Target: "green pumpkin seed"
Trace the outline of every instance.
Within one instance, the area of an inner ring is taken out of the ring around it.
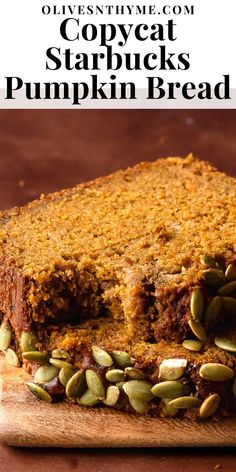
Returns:
[[[39,399],[47,402],[50,403],[52,402],[52,398],[50,394],[44,389],[40,386],[32,382],[27,382],[26,384],[31,393],[32,393],[39,398]]]
[[[121,351],[117,351],[117,350],[112,352],[112,358],[113,358],[116,365],[121,368],[129,367],[134,365],[135,361],[135,359],[130,356],[127,352]]]
[[[207,339],[206,333],[205,329],[201,323],[197,323],[192,319],[190,319],[188,323],[193,333],[200,341],[205,342]]]
[[[234,396],[236,397],[236,377],[235,377],[233,382],[232,391]]]
[[[236,343],[228,339],[224,338],[217,338],[219,337],[215,338],[215,345],[220,348],[226,351],[231,352],[236,352]]]
[[[204,299],[202,291],[200,287],[197,287],[193,292],[191,296],[190,304],[190,308],[191,314],[193,318],[196,322],[200,322],[202,318],[203,314],[204,306]]]
[[[160,364],[159,373],[160,378],[167,380],[176,380],[182,377],[184,374],[187,364],[187,360],[185,359],[166,359]]]
[[[146,378],[146,376],[140,369],[132,367],[126,367],[125,370],[125,372],[129,378],[129,379],[134,380],[142,380]]]
[[[206,283],[210,286],[215,288],[219,288],[220,287],[226,283],[226,278],[224,274],[221,270],[215,269],[209,269],[203,271],[203,275]]]
[[[8,348],[5,352],[5,358],[9,365],[10,365],[14,367],[19,367],[20,365],[19,359],[18,358],[16,354],[13,349]]]
[[[43,364],[42,365],[48,362],[48,356],[38,351],[27,351],[29,352],[24,352],[22,353],[22,357],[26,360],[39,364]]]
[[[41,384],[50,382],[52,380],[59,375],[59,371],[56,367],[52,366],[49,364],[39,367],[37,370],[34,377],[34,382]]]
[[[105,398],[105,389],[102,380],[98,374],[95,371],[88,369],[85,374],[86,376],[86,380],[88,388],[89,388],[99,400],[104,400]]]
[[[200,417],[206,419],[210,417],[214,416],[219,407],[220,401],[220,396],[217,394],[211,394],[213,395],[209,395],[203,402],[200,408],[199,415],[200,413]]]
[[[217,296],[213,298],[207,306],[205,313],[204,320],[205,325],[210,326],[214,325],[218,319],[219,316],[221,311],[222,305],[222,301],[221,297]]]
[[[171,402],[169,404],[170,408],[171,406],[178,409],[189,409],[198,407],[201,403],[201,401],[199,398],[192,396],[184,396],[171,400]]]
[[[132,398],[130,398],[129,401],[132,407],[137,413],[141,414],[145,414],[147,410],[148,407],[147,402],[142,401]]]
[[[69,357],[70,357],[68,352],[63,349],[56,349],[52,351],[51,356],[54,359],[69,359]]]
[[[126,376],[124,371],[119,369],[113,369],[108,371],[107,371],[105,376],[108,381],[112,383],[116,383],[119,382],[124,381]]]
[[[187,340],[187,339],[183,341],[182,346],[186,349],[192,351],[200,351],[202,349],[203,343],[199,340]]]
[[[230,296],[235,290],[236,292],[236,281],[231,281],[233,282],[229,282],[220,288],[217,293],[221,296]]]
[[[212,382],[225,381],[231,379],[234,377],[234,371],[230,368],[229,367],[222,364],[216,363],[207,363],[202,365],[199,371],[200,377],[201,377],[205,380],[214,381]]]
[[[77,400],[78,404],[81,405],[86,406],[90,406],[90,407],[94,406],[99,403],[99,399],[97,397],[91,390],[87,389],[83,395],[79,398]]]
[[[151,391],[152,387],[151,383],[145,380],[130,380],[124,384],[123,389],[128,396],[130,401],[131,398],[137,400],[139,400],[143,402],[147,402],[154,398],[154,396],[152,392]]]
[[[72,368],[72,365],[69,363],[60,359],[56,359],[50,358],[49,363],[50,361],[50,364],[58,368],[59,369],[64,368],[62,367]]]
[[[22,352],[36,351],[35,350],[37,340],[33,332],[22,332],[20,340],[20,347]]]
[[[164,381],[154,385],[151,390],[154,395],[158,397],[163,398],[173,399],[184,396],[186,393],[186,388],[184,384],[177,380],[173,380],[171,381]]]
[[[9,327],[1,326],[0,329],[0,350],[2,351],[6,351],[10,345],[12,337],[12,333],[10,328]]]
[[[78,397],[80,397],[85,392],[86,388],[86,386],[85,375],[83,371],[78,371],[69,379],[66,385],[66,394],[69,399],[74,400]]]
[[[59,375],[59,379],[61,383],[65,388],[67,384],[70,379],[74,374],[75,372],[70,368],[64,367],[60,370]]]
[[[208,254],[206,254],[201,257],[201,261],[202,263],[207,265],[209,268],[214,269],[218,269],[220,268],[220,264],[217,262],[215,258]]]
[[[228,281],[233,282],[231,281],[236,281],[236,264],[230,264],[227,268],[225,274],[226,277]]]
[[[236,299],[232,297],[223,297],[221,298],[222,302],[223,311],[224,315],[233,316],[235,315],[236,317]]]
[[[162,398],[162,402],[164,403],[164,406],[163,410],[166,415],[172,417],[176,415],[178,411],[178,409],[170,405],[171,399],[168,399]]]
[[[113,385],[111,386],[109,386],[106,393],[106,397],[104,401],[103,402],[106,406],[110,406],[111,407],[116,405],[119,399],[120,393],[120,391],[118,387]]]
[[[96,346],[95,345],[92,349],[92,354],[94,359],[100,366],[105,367],[111,367],[113,363],[113,360],[111,356],[104,350]]]

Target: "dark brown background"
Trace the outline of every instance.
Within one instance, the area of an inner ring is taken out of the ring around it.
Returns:
[[[226,172],[236,175],[236,111],[232,110],[182,110],[80,110],[56,111],[58,110],[8,111],[0,110],[0,205],[2,209],[21,204],[38,197],[41,192],[53,191],[142,161],[169,155],[185,155],[191,151],[199,158],[208,160]],[[66,472],[70,471],[97,472],[115,472],[127,470],[131,472],[201,472],[218,470],[221,466],[223,472],[233,472],[236,468],[236,455],[233,449],[192,450],[188,449],[88,450],[42,450],[7,448],[0,445],[0,472],[28,471],[33,472]]]

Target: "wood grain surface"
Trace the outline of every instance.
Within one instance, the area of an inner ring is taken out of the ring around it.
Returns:
[[[55,404],[48,404],[37,399],[28,391],[25,385],[28,375],[20,368],[16,369],[7,365],[1,354],[0,363],[1,384],[0,407],[0,438],[5,444],[17,446],[52,447],[130,447],[209,446],[236,446],[236,418],[230,418],[220,421],[194,422],[181,419],[156,419],[117,412],[108,408],[85,408],[63,402]]]

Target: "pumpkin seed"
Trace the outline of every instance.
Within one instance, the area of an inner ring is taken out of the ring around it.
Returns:
[[[8,348],[5,352],[5,358],[9,365],[10,365],[14,367],[19,367],[20,365],[19,359],[18,358],[16,354],[13,349]]]
[[[236,315],[236,299],[232,297],[222,297],[222,301],[223,311],[225,315],[233,316]]]
[[[141,414],[145,414],[147,410],[148,407],[147,402],[142,401],[132,398],[130,398],[129,401],[132,407],[137,413]]]
[[[204,299],[202,291],[200,287],[197,287],[193,292],[191,296],[190,304],[190,308],[191,314],[193,318],[196,322],[200,322],[202,318],[203,314],[204,306]]]
[[[140,369],[132,367],[126,367],[125,370],[125,372],[130,379],[135,380],[142,380],[146,378],[146,376]]]
[[[215,323],[218,319],[221,309],[222,305],[222,301],[221,297],[217,296],[213,298],[207,306],[206,309],[204,318],[204,322],[207,326],[211,326],[215,324]]]
[[[99,399],[97,397],[91,390],[87,389],[83,395],[79,398],[77,400],[78,404],[81,405],[86,406],[90,406],[90,407],[94,406],[99,403]]]
[[[83,371],[78,371],[69,379],[66,385],[66,394],[69,399],[74,400],[78,397],[80,397],[85,392],[86,388],[86,386],[85,375]]]
[[[178,409],[170,405],[171,399],[168,399],[162,398],[162,402],[164,403],[164,406],[163,410],[166,415],[172,417],[176,415],[178,411]]]
[[[89,369],[85,371],[87,385],[90,391],[94,393],[95,396],[100,400],[104,400],[105,398],[105,389],[102,380],[98,374],[94,371]]]
[[[169,380],[176,380],[182,377],[184,374],[187,364],[187,360],[185,359],[165,359],[160,365],[159,371],[159,375],[162,379]]]
[[[40,399],[47,402],[51,403],[52,402],[52,398],[50,394],[44,389],[40,386],[32,382],[27,382],[26,384],[31,393],[32,393]]]
[[[113,360],[111,356],[104,350],[98,347],[94,346],[92,349],[92,354],[94,359],[100,366],[104,367],[108,367],[112,366],[113,362]]]
[[[187,340],[187,339],[183,341],[182,346],[186,349],[192,351],[200,351],[202,348],[203,343],[199,340]]]
[[[205,342],[207,339],[206,333],[205,329],[201,323],[197,323],[192,319],[190,319],[188,323],[193,333],[200,341]]]
[[[215,269],[209,269],[203,271],[203,274],[206,284],[212,287],[218,288],[225,284],[226,280],[226,278],[224,274],[221,270]]]
[[[34,382],[41,384],[50,382],[52,380],[58,376],[59,371],[56,367],[49,365],[51,364],[45,364],[47,365],[43,365],[37,369],[37,370],[34,377]]]
[[[236,281],[236,264],[230,264],[227,268],[225,274],[226,277],[228,281],[233,282],[231,281]]]
[[[163,398],[173,399],[184,396],[186,393],[186,388],[184,384],[177,380],[172,380],[170,381],[164,381],[154,385],[151,390],[154,395],[158,397]]]
[[[231,352],[236,352],[236,343],[228,339],[224,338],[217,338],[219,337],[215,338],[215,345],[220,348],[226,351]]]
[[[5,326],[1,326],[0,329],[0,350],[2,351],[6,351],[10,345],[12,337],[12,333],[10,328]]]
[[[232,388],[233,395],[236,397],[236,377],[235,377]]]
[[[117,351],[117,350],[112,352],[112,358],[113,358],[116,365],[121,368],[129,367],[134,365],[135,361],[135,359],[130,356],[127,352],[123,351]]]
[[[211,394],[213,395],[209,395],[203,402],[200,408],[199,415],[200,413],[200,417],[205,419],[211,417],[215,414],[219,407],[220,401],[220,396],[217,394]]]
[[[58,368],[59,369],[64,368],[62,367],[72,368],[72,365],[69,363],[60,359],[56,359],[50,358],[49,363],[50,361],[50,364]]]
[[[48,362],[48,356],[42,353],[43,352],[35,351],[28,351],[22,353],[22,357],[27,360],[38,364],[44,364]]]
[[[206,254],[201,257],[201,261],[202,263],[207,265],[209,268],[214,269],[218,269],[220,268],[220,264],[217,262],[215,258],[208,254]]]
[[[235,290],[236,292],[236,281],[231,281],[233,282],[229,282],[220,288],[217,293],[221,296],[230,296]]]
[[[59,375],[59,379],[61,383],[65,388],[67,384],[70,379],[74,374],[75,372],[70,368],[64,367],[60,370]]]
[[[37,340],[33,332],[22,332],[20,340],[20,347],[22,352],[36,351],[35,350]]]
[[[154,396],[152,392],[151,391],[152,387],[151,383],[145,380],[130,380],[123,385],[123,389],[128,396],[130,401],[131,398],[137,400],[139,400],[143,402],[147,402],[154,398]]]
[[[119,382],[124,381],[126,376],[124,371],[119,369],[113,369],[108,371],[107,371],[105,376],[108,381],[112,383],[116,383]]]
[[[54,359],[69,359],[69,357],[70,357],[68,352],[63,349],[56,349],[52,351],[51,356]]]
[[[178,409],[188,409],[197,407],[201,404],[201,400],[199,398],[192,396],[184,396],[171,400],[171,402],[169,404],[170,408],[171,406]]]
[[[111,406],[109,407],[115,406],[119,399],[120,393],[120,391],[118,387],[113,385],[111,386],[109,386],[106,393],[106,397],[104,401],[102,402],[107,406]]]
[[[221,381],[225,381],[233,378],[234,376],[234,371],[230,368],[229,367],[222,364],[216,363],[207,363],[202,365],[199,371],[200,377],[204,378],[203,379],[216,382]]]

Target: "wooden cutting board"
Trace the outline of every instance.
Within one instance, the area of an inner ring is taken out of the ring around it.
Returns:
[[[0,440],[8,445],[21,446],[48,447],[149,447],[198,446],[236,446],[236,418],[231,418],[216,422],[210,421],[200,423],[179,419],[158,419],[136,416],[132,416],[109,409],[95,409],[81,407],[64,402],[57,404],[47,404],[34,397],[25,387],[27,375],[23,370],[10,367],[6,364],[2,356],[0,356]]]

